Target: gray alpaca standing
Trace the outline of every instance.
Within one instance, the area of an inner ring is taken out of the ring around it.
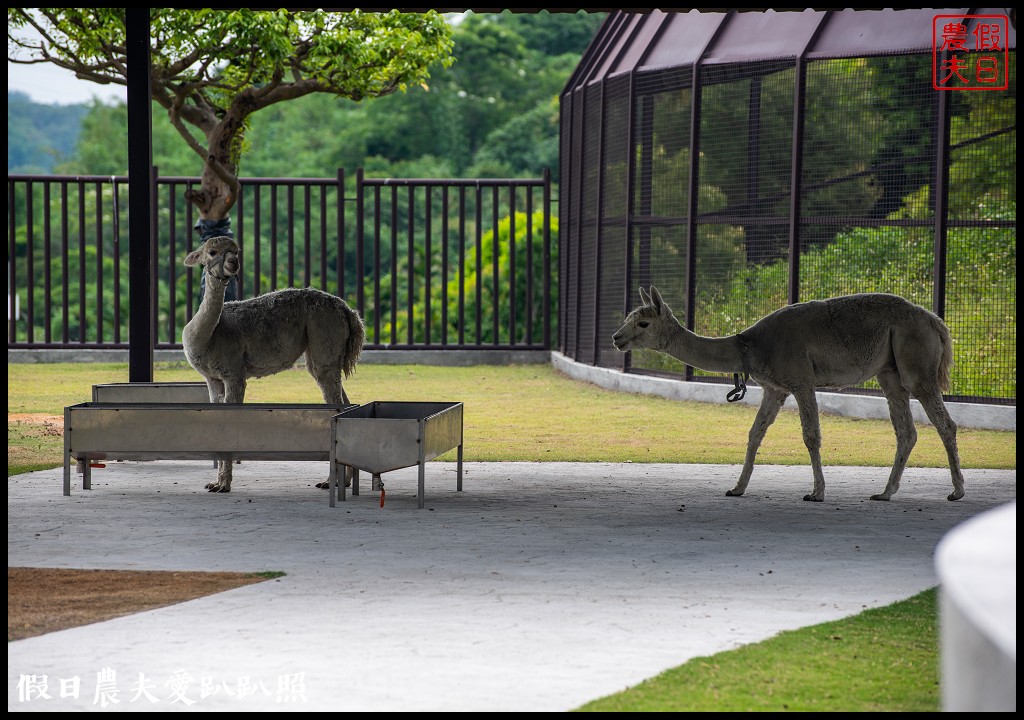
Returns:
[[[821,437],[815,388],[822,387],[846,387],[876,377],[886,398],[897,441],[895,460],[884,492],[870,496],[874,500],[889,500],[896,491],[917,436],[910,406],[911,395],[919,400],[946,448],[954,488],[947,500],[957,500],[964,496],[964,482],[960,467],[954,421],[949,417],[941,392],[948,389],[953,347],[947,327],[937,315],[898,296],[880,293],[865,293],[795,304],[773,312],[739,334],[718,338],[701,337],[681,326],[654,286],[648,294],[640,288],[642,305],[632,311],[611,341],[619,351],[651,347],[708,372],[749,374],[763,389],[762,400],[749,434],[745,461],[737,484],[726,495],[741,496],[748,485],[759,445],[790,393],[798,405],[804,440],[810,456],[814,481],[812,492],[804,500],[822,502],[825,494],[820,455]]]
[[[206,380],[211,402],[243,403],[247,378],[268,376],[291,368],[304,353],[308,372],[316,380],[326,404],[350,404],[341,379],[351,374],[359,358],[365,338],[364,325],[359,315],[340,298],[313,288],[279,290],[246,300],[225,302],[224,296],[227,285],[240,271],[240,248],[231,237],[212,237],[185,258],[185,266],[203,265],[206,278],[205,296],[196,314],[184,327],[182,337],[185,355],[190,365]],[[220,462],[217,482],[205,486],[212,492],[230,492],[232,475],[231,462]]]

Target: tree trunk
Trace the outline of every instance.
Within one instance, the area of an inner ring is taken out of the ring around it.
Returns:
[[[237,201],[239,189],[236,164],[232,160],[232,148],[242,130],[244,115],[236,111],[230,111],[207,134],[208,148],[201,177],[200,189],[187,189],[183,197],[197,207],[200,217],[194,228],[201,243],[215,236],[234,237],[230,224],[230,210]],[[231,278],[225,293],[225,300],[232,301],[240,298],[238,276]],[[200,279],[200,302],[205,294],[205,272]]]
[[[207,134],[207,154],[204,162],[200,190],[186,190],[185,199],[196,205],[202,219],[215,222],[225,219],[237,200],[238,189],[237,166],[233,160],[232,149],[240,139],[247,107],[245,103],[236,101],[238,108],[233,107]]]
[[[192,189],[186,190],[184,198],[195,205],[199,212],[201,219],[216,222],[227,218],[230,210],[237,200],[237,179],[231,184],[218,173],[211,163],[207,162],[204,167],[201,179],[201,185],[198,190]]]

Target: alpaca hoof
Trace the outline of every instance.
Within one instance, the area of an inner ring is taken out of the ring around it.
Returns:
[[[808,494],[803,497],[803,501],[816,502],[823,502],[823,496],[816,496],[812,494]]]
[[[884,494],[877,494],[870,496],[870,500],[883,501],[889,501],[890,497]]]
[[[319,489],[330,489],[330,481],[325,481],[316,484],[315,487]],[[351,479],[346,479],[344,483],[344,487],[351,487]]]
[[[208,483],[205,487],[209,492],[214,493],[226,493],[230,492],[230,486],[224,486],[218,483]]]
[[[947,496],[947,500],[951,501],[955,501],[962,498],[964,495],[964,490],[954,491],[954,492]]]
[[[743,495],[743,491],[738,491],[734,489],[731,489],[726,491],[725,495],[728,497],[737,497]]]

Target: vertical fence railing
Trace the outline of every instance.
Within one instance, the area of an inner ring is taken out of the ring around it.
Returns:
[[[552,281],[551,181],[547,170],[540,179],[368,179],[360,168],[347,195],[344,170],[327,179],[245,178],[230,219],[232,231],[242,247],[241,297],[249,297],[285,287],[312,286],[342,296],[365,317],[370,348],[550,349]],[[128,248],[120,236],[127,218],[126,177],[8,175],[8,348],[124,349],[128,347]],[[183,195],[199,181],[190,177],[157,177],[154,195],[156,221],[153,236],[153,317],[157,349],[180,349],[180,333],[200,303],[198,272],[182,265],[185,255],[195,249],[197,213]]]
[[[546,172],[542,179],[371,179],[357,173],[355,196],[357,207],[355,266],[365,270],[354,296],[368,329],[367,348],[434,348],[549,349],[551,329],[551,259],[553,251],[550,215],[550,177]]]

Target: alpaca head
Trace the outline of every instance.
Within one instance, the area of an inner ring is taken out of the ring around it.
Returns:
[[[240,271],[240,247],[232,238],[225,236],[217,236],[209,239],[185,258],[184,264],[189,267],[197,265],[203,265],[208,275],[225,283]]]
[[[666,346],[668,339],[678,327],[678,323],[669,307],[664,301],[656,287],[652,286],[649,294],[641,287],[639,291],[642,303],[627,316],[621,328],[613,335],[612,342],[615,348],[621,351],[644,348],[660,350]]]

